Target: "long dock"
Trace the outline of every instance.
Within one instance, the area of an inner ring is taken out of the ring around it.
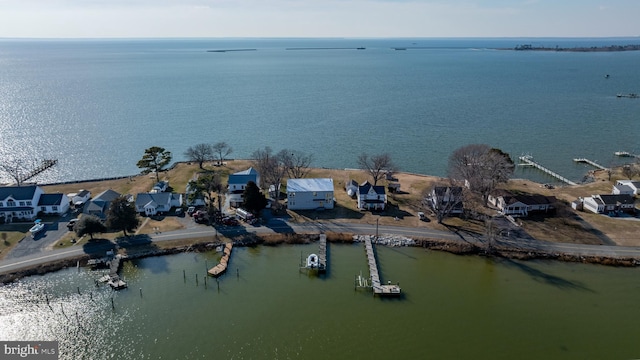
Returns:
[[[532,160],[532,157],[528,155],[524,156],[519,157],[520,160],[526,164],[536,168],[561,181],[569,185],[576,185],[578,184],[548,169],[536,162]]]
[[[318,263],[318,271],[321,272],[326,272],[327,264],[327,246],[326,235],[324,234],[320,234],[319,242]]]
[[[402,289],[397,285],[388,284],[386,285],[382,285],[380,279],[377,265],[377,261],[374,252],[372,243],[370,238],[365,238],[365,248],[368,261],[371,282],[370,285],[372,288],[374,294],[383,295],[400,295]]]
[[[46,170],[56,165],[58,161],[57,159],[53,159],[51,160],[43,160],[41,164],[39,166],[32,170],[28,173],[24,175],[19,177],[18,182],[22,183],[32,178]]]
[[[110,270],[108,283],[113,289],[118,290],[126,288],[127,284],[120,278],[117,272],[119,271],[121,262],[122,256],[118,254],[114,258],[109,261],[109,268]]]
[[[594,161],[584,158],[574,158],[573,161],[575,162],[582,163],[586,163],[592,166],[602,170],[609,170],[603,166],[599,164]]]
[[[208,274],[215,277],[219,276],[224,273],[227,269],[228,264],[231,253],[233,247],[233,243],[229,242],[230,243],[226,243],[223,251],[223,255],[221,259],[219,264],[208,270]]]

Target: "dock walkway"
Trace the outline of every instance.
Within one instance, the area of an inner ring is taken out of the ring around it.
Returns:
[[[582,163],[586,163],[592,166],[602,170],[608,170],[607,168],[599,164],[594,161],[584,158],[574,158],[573,161],[575,162]]]
[[[383,295],[399,295],[401,292],[399,285],[388,284],[386,285],[382,285],[380,279],[372,242],[370,237],[365,239],[365,248],[368,261],[371,282],[370,285],[372,287],[374,294]]]
[[[229,242],[230,243],[226,243],[223,251],[223,255],[221,259],[219,264],[208,270],[208,274],[215,277],[219,276],[224,273],[227,269],[229,260],[233,246],[233,243]]]
[[[318,263],[318,271],[321,272],[326,272],[327,264],[327,246],[326,235],[324,234],[320,234],[319,242]]]
[[[519,157],[520,160],[526,164],[534,167],[561,181],[569,185],[576,185],[578,184],[544,167],[536,162],[532,160],[532,156],[526,155],[527,156],[523,156]]]

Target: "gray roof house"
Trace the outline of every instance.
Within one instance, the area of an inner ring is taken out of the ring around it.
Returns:
[[[162,192],[158,193],[138,193],[135,200],[135,207],[137,212],[149,216],[155,215],[159,213],[166,213],[170,211],[172,207],[177,207],[182,205],[182,194]]]
[[[83,209],[83,213],[97,216],[103,218],[106,216],[106,213],[112,201],[122,196],[121,194],[110,189],[102,192],[86,203]]]
[[[258,172],[252,167],[243,171],[238,172],[229,175],[228,182],[228,192],[227,196],[230,206],[237,207],[241,206],[243,200],[242,195],[247,184],[252,180],[256,185],[260,186],[260,178]]]
[[[607,194],[605,195],[593,195],[590,197],[585,197],[583,205],[585,210],[588,210],[594,213],[609,213],[630,212],[635,212],[635,200],[632,195],[626,194],[619,194],[617,195]]]
[[[21,219],[32,220],[36,218],[38,211],[37,206],[41,197],[44,192],[41,188],[35,185],[29,185],[27,186],[14,186],[0,187],[0,218],[4,218],[4,221],[10,222],[14,219]]]

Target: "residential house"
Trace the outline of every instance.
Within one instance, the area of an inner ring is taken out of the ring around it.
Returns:
[[[615,185],[625,185],[632,189],[634,193],[632,194],[635,195],[640,195],[640,181],[624,180],[617,180]]]
[[[110,189],[104,191],[97,195],[84,204],[83,211],[84,214],[93,215],[104,219],[112,201],[122,196],[121,194]]]
[[[41,194],[38,204],[38,211],[47,214],[61,215],[65,213],[69,210],[70,204],[69,198],[65,194],[58,193],[54,194]]]
[[[604,195],[593,195],[590,197],[585,197],[583,205],[585,210],[588,210],[594,213],[608,213],[631,212],[635,212],[635,201],[632,195],[626,194],[608,194]]]
[[[447,209],[449,214],[454,215],[458,215],[463,213],[463,191],[462,187],[437,186],[432,189],[429,195],[428,200],[429,204],[434,211],[436,211]]]
[[[228,184],[228,192],[227,196],[231,207],[240,207],[243,202],[242,196],[247,184],[251,181],[259,186],[260,182],[260,178],[258,172],[254,168],[250,167],[249,169],[229,175]]]
[[[69,195],[67,196],[71,198],[71,202],[74,206],[78,208],[84,206],[84,205],[91,197],[91,192],[87,190],[82,189],[80,192],[72,194],[67,194]]]
[[[347,193],[347,195],[351,197],[351,198],[355,198],[357,194],[359,185],[357,181],[356,181],[352,179],[345,184],[345,189]]]
[[[631,186],[624,184],[615,184],[612,190],[612,194],[617,195],[624,194],[633,196],[635,194],[635,190]]]
[[[35,185],[30,185],[26,186],[14,186],[0,187],[0,218],[3,218],[5,222],[11,222],[15,220],[34,220],[37,216],[38,211],[37,206],[41,197],[44,192],[41,188]]]
[[[185,204],[188,206],[203,206],[206,204],[204,196],[201,192],[197,192],[196,189],[192,188],[191,183],[190,181],[186,186],[185,191]]]
[[[359,209],[364,210],[369,210],[380,211],[384,210],[387,202],[387,198],[385,188],[384,186],[374,186],[366,180],[363,184],[359,185],[357,195],[357,205]]]
[[[334,206],[334,188],[333,179],[329,178],[307,178],[303,179],[287,179],[287,209],[296,210],[332,209]]]
[[[170,211],[172,207],[177,207],[182,205],[182,194],[162,192],[156,193],[138,193],[135,200],[135,207],[137,212],[149,216],[155,215],[161,213],[166,213]]]
[[[164,192],[168,189],[169,185],[169,182],[167,181],[160,181],[154,185],[151,192]]]
[[[504,190],[497,190],[488,195],[488,202],[499,210],[503,215],[520,216],[526,217],[532,212],[546,212],[553,209],[556,202],[556,198],[552,196],[536,195],[516,195]]]

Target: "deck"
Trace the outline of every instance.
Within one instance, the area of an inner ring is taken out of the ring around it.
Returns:
[[[603,170],[607,170],[609,169],[599,164],[594,161],[584,158],[574,158],[573,161],[576,162],[581,163],[585,163],[590,165],[596,168]]]
[[[223,251],[223,255],[219,263],[219,264],[208,270],[208,275],[216,277],[222,275],[227,269],[229,260],[233,247],[233,243],[228,242],[230,243],[226,243]]]
[[[321,272],[326,272],[327,264],[327,246],[326,235],[321,233],[320,237],[319,242],[318,261],[319,259],[318,271]]]
[[[525,164],[534,167],[555,178],[569,185],[576,185],[578,184],[548,169],[536,162],[532,160],[532,156],[526,155],[528,156],[522,156],[518,158]]]
[[[384,285],[381,283],[376,259],[371,238],[365,238],[365,247],[370,273],[370,279],[365,279],[361,276],[356,278],[356,287],[371,287],[373,291],[374,295],[392,295],[397,296],[401,294],[401,289],[399,285],[389,283]]]

